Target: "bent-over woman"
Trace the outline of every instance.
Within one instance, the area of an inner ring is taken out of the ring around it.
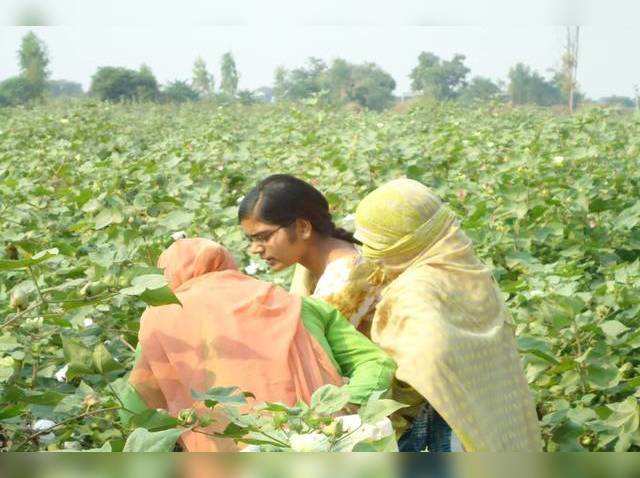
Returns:
[[[477,259],[470,240],[461,229],[452,212],[424,185],[410,179],[398,179],[379,187],[361,201],[355,213],[356,238],[361,241],[363,256],[378,269],[370,277],[371,282],[386,284],[372,320],[371,338],[397,362],[396,378],[409,385],[428,401],[424,414],[431,408],[449,424],[467,451],[539,451],[541,447],[540,431],[533,400],[525,378],[516,345],[513,326],[501,293],[489,269]],[[409,440],[424,440],[429,430],[416,429]]]
[[[301,400],[308,402],[313,392],[324,384],[343,385],[343,377],[348,378],[347,388],[351,394],[351,403],[358,405],[366,401],[373,391],[388,389],[395,369],[393,361],[376,346],[353,328],[335,309],[317,300],[299,298],[272,284],[255,279],[238,272],[228,250],[213,242],[205,239],[183,239],[175,242],[161,255],[158,264],[182,305],[168,305],[148,308],[142,317],[139,335],[140,354],[129,380],[148,407],[165,409],[175,416],[182,409],[194,407],[202,412],[204,408],[191,397],[191,390],[205,391],[214,386],[236,386],[255,395],[248,405],[265,401],[277,401],[292,405]],[[193,432],[187,432],[180,438],[186,451],[231,451],[237,449],[231,440],[214,438]],[[213,424],[210,430],[219,430],[220,425]]]

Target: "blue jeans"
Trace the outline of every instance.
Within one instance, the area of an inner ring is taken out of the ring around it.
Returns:
[[[449,426],[433,407],[427,403],[423,405],[411,426],[400,438],[398,442],[398,447],[400,452],[421,452],[426,450],[430,452],[450,452],[452,441],[452,431]]]

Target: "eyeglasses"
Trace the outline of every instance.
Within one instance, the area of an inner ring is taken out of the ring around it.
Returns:
[[[283,228],[288,227],[291,223],[286,225],[282,225],[274,229],[267,231],[263,231],[250,235],[245,235],[246,240],[251,244],[261,245],[265,245],[277,231]]]

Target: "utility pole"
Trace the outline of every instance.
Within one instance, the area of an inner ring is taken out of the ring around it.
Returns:
[[[570,113],[573,113],[574,107],[574,99],[577,82],[578,54],[579,54],[579,41],[580,27],[578,26],[573,27],[567,26],[566,31],[567,36],[566,41],[565,50],[562,61],[563,65],[563,72],[565,87],[568,94],[568,108]]]

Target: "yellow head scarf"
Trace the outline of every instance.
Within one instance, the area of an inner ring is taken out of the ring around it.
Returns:
[[[398,179],[382,186],[363,199],[356,212],[356,237],[363,242],[363,255],[395,273],[395,277],[385,289],[373,319],[371,338],[391,355],[398,364],[396,377],[412,386],[444,417],[468,451],[504,451],[537,450],[541,448],[540,431],[533,401],[525,379],[506,307],[489,269],[476,258],[469,239],[460,229],[451,212],[430,190],[418,182],[406,179]]]
[[[355,236],[362,244],[364,258],[381,261],[388,265],[400,265],[418,256],[420,252],[430,247],[454,221],[454,215],[440,200],[437,196],[419,182],[408,179],[396,179],[382,186],[371,193],[358,204],[355,220],[357,226]]]

